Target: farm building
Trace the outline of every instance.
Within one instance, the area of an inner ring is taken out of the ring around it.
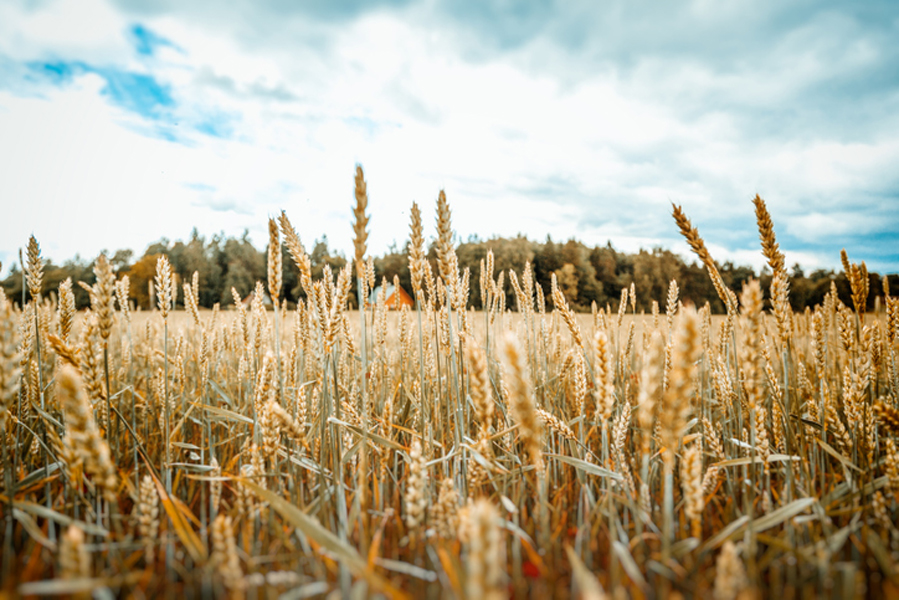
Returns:
[[[249,309],[252,305],[255,295],[255,291],[251,291],[242,301],[242,304]],[[272,303],[271,299],[268,294],[263,294],[262,301],[264,306],[271,307]]]
[[[414,299],[400,286],[396,287],[392,284],[387,284],[383,291],[385,291],[386,303],[389,309],[394,310],[400,309],[403,306],[414,307]],[[377,304],[377,300],[383,286],[377,286],[371,293],[367,303],[369,307]]]

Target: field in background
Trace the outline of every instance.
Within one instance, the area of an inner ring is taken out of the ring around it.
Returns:
[[[772,269],[771,308],[765,310],[758,281],[733,291],[725,287],[696,229],[676,210],[676,222],[708,271],[728,315],[712,317],[707,307],[681,306],[675,281],[654,315],[634,315],[630,290],[610,313],[574,314],[554,277],[552,289],[537,288],[529,265],[518,271],[494,272],[488,255],[478,283],[456,267],[446,198],[438,205],[438,273],[423,261],[421,225],[413,209],[411,271],[419,308],[401,312],[347,311],[349,294],[367,296],[374,283],[372,262],[365,260],[365,187],[357,174],[356,247],[362,289],[350,289],[350,268],[313,280],[307,257],[286,216],[270,223],[272,248],[287,245],[308,299],[295,310],[271,312],[258,302],[225,311],[196,310],[197,283],[183,288],[187,311],[170,310],[172,274],[165,258],[157,263],[158,310],[130,312],[127,283],[115,278],[104,257],[98,260],[90,313],[75,313],[70,281],[58,289],[58,304],[42,298],[20,310],[0,296],[0,427],[6,438],[2,448],[2,590],[12,594],[242,597],[613,598],[777,598],[896,596],[899,541],[895,515],[899,486],[897,341],[899,302],[885,290],[885,314],[867,314],[868,278],[864,266],[843,261],[854,296],[850,307],[833,291],[812,312],[792,313],[783,262],[763,203],[757,202],[762,249]],[[256,298],[281,289],[281,252],[269,253],[269,279],[256,285]],[[32,239],[27,268],[35,298],[40,290],[40,249]],[[466,311],[472,285],[481,285],[490,299],[487,312]],[[517,307],[504,307],[503,285],[514,288]]]

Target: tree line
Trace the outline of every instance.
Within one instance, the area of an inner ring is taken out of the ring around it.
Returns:
[[[485,241],[474,236],[456,247],[460,270],[471,269],[471,306],[480,310],[482,303],[479,281],[482,261],[492,249],[496,272],[514,269],[519,275],[528,262],[547,296],[553,273],[574,310],[589,311],[593,303],[616,310],[622,289],[635,286],[637,311],[651,312],[653,299],[663,307],[670,280],[678,281],[681,301],[699,306],[709,302],[714,313],[724,313],[724,308],[702,264],[688,261],[663,247],[628,254],[617,250],[610,244],[590,247],[577,240],[555,241],[548,236],[542,243],[522,236],[511,238],[496,237]],[[199,305],[208,309],[218,302],[223,308],[233,303],[232,286],[243,298],[253,290],[256,281],[266,281],[266,248],[259,250],[250,242],[246,231],[238,238],[217,234],[207,239],[194,230],[189,240],[172,242],[164,238],[150,245],[139,258],[130,249],[106,253],[118,276],[129,275],[132,299],[142,310],[150,309],[150,283],[155,275],[157,257],[166,254],[179,280],[189,282],[196,271],[199,278]],[[797,263],[790,271],[790,300],[794,311],[820,303],[834,282],[842,301],[851,305],[851,289],[844,273],[819,268],[807,274]],[[44,294],[52,294],[66,278],[92,284],[94,261],[76,257],[58,265],[48,262],[44,271]],[[393,245],[387,252],[374,258],[376,279],[392,282],[395,276],[407,291],[412,292],[407,246]],[[327,237],[315,241],[309,254],[314,278],[320,278],[327,265],[334,275],[347,263],[344,255],[329,248]],[[718,265],[724,284],[738,292],[749,278],[759,278],[764,290],[769,287],[771,275],[766,268],[756,273],[751,267],[725,262]],[[282,247],[284,271],[282,296],[290,307],[306,296],[287,250]],[[8,277],[0,283],[9,299],[21,303],[23,284],[21,268],[14,264]],[[868,308],[873,310],[882,295],[882,279],[877,273],[870,272]],[[75,285],[76,307],[89,307],[88,292]],[[507,275],[505,281],[506,307],[515,308],[515,297]],[[436,252],[432,244],[427,254],[436,277]],[[889,277],[895,290],[899,285],[899,275]],[[350,294],[350,303],[355,306],[356,295]]]

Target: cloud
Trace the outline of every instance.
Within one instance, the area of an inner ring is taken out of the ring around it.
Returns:
[[[895,247],[899,146],[899,10],[893,2],[842,3],[714,2],[505,2],[501,0],[345,2],[173,2],[83,0],[42,4],[0,4],[0,126],[13,134],[0,143],[0,154],[32,173],[31,181],[20,173],[0,185],[0,195],[49,203],[52,189],[93,207],[114,205],[111,195],[152,203],[164,196],[179,220],[264,236],[265,217],[285,207],[309,241],[327,234],[332,245],[349,251],[352,165],[361,161],[368,177],[372,211],[371,247],[375,253],[406,237],[409,204],[416,199],[429,219],[437,189],[446,188],[460,237],[527,234],[536,239],[574,237],[631,250],[659,245],[687,253],[670,216],[671,202],[682,204],[720,260],[760,262],[751,198],[758,192],[767,200],[784,252],[811,266],[838,267],[840,246],[873,269],[899,270]],[[147,219],[133,239],[175,238],[171,223]],[[109,166],[93,179],[72,167],[72,159]],[[90,130],[73,125],[86,118]]]
[[[199,0],[186,5],[176,0],[115,0],[114,4],[126,13],[147,16],[157,16],[177,12],[198,17],[205,17],[217,12],[226,14],[226,19],[233,19],[238,15],[242,16],[244,21],[273,23],[287,19],[301,17],[324,21],[340,23],[355,19],[369,12],[391,8],[398,8],[411,4],[411,0],[311,0],[300,3],[283,0],[265,0],[257,2],[252,0],[239,0],[229,3],[225,6],[213,0]]]
[[[256,81],[240,86],[233,78],[216,74],[210,67],[204,66],[197,70],[194,81],[197,85],[216,89],[228,95],[238,99],[253,99],[265,101],[286,102],[293,102],[300,98],[283,83],[271,86],[261,81]]]
[[[182,185],[186,188],[200,192],[212,192],[216,191],[216,187],[210,184],[203,183],[197,182],[187,182]]]
[[[217,212],[231,212],[240,215],[254,215],[253,211],[249,208],[243,205],[232,198],[218,198],[205,201],[199,201],[195,206],[205,207]]]

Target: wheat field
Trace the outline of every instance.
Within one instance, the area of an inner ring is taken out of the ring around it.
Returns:
[[[477,282],[457,267],[449,205],[442,191],[438,200],[437,265],[425,260],[423,225],[413,205],[409,253],[416,308],[388,312],[382,300],[359,312],[347,309],[350,294],[364,301],[377,284],[367,251],[367,193],[361,168],[356,172],[355,257],[343,271],[312,280],[308,256],[286,213],[270,221],[269,275],[246,306],[237,293],[231,310],[199,311],[196,279],[177,291],[167,259],[158,260],[154,311],[132,311],[127,279],[116,279],[105,256],[97,259],[89,312],[75,313],[71,280],[50,295],[43,289],[40,247],[32,236],[27,255],[28,303],[21,309],[0,294],[0,429],[5,437],[2,452],[2,593],[8,596],[313,598],[734,598],[897,597],[899,450],[897,343],[899,302],[884,288],[885,312],[867,315],[868,271],[841,255],[854,294],[851,307],[841,303],[834,289],[822,305],[793,314],[784,262],[765,203],[755,200],[762,249],[774,276],[767,296],[756,280],[737,291],[725,287],[698,231],[677,206],[673,220],[707,270],[728,314],[680,304],[676,280],[650,314],[635,314],[633,291],[625,289],[617,309],[575,315],[555,281],[549,290],[536,285],[530,265],[496,274],[489,254]],[[307,299],[290,311],[281,302],[281,244],[289,250]],[[479,286],[490,310],[469,310],[470,287]],[[503,286],[513,286],[517,306],[504,306]],[[187,308],[173,311],[175,295]]]

